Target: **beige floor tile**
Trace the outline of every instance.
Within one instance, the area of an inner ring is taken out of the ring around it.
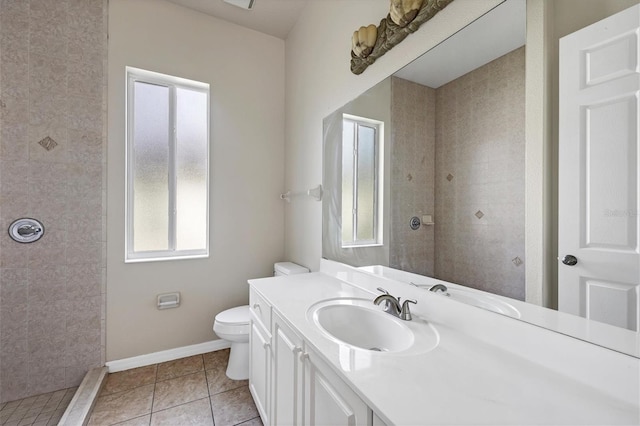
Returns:
[[[217,394],[211,397],[211,401],[214,420],[216,426],[231,425],[235,425],[257,417],[258,413],[255,405],[249,391],[248,387],[244,387]]]
[[[151,426],[164,426],[185,425],[214,426],[211,410],[209,397],[199,400],[195,401],[153,413],[151,419]]]
[[[124,422],[118,423],[113,426],[149,426],[151,417],[150,413],[149,415],[147,415],[128,420]]]
[[[248,386],[248,380],[232,380],[226,376],[226,361],[224,365],[219,363],[211,364],[212,368],[206,371],[207,381],[210,395],[212,395],[244,386]]]
[[[98,398],[89,421],[89,425],[97,425],[104,426],[113,424],[145,415],[150,413],[153,399],[154,385],[151,384],[114,394],[105,395]]]
[[[206,382],[205,371],[200,372],[156,383],[155,388],[155,392],[153,404],[153,412],[161,410],[189,402],[204,398],[209,396]]]
[[[256,417],[256,418],[249,420],[238,425],[239,426],[263,426],[263,423],[260,417]]]
[[[183,358],[176,360],[158,364],[157,376],[156,380],[159,381],[178,377],[204,370],[203,358],[202,355],[197,355],[191,357]]]
[[[157,365],[152,365],[110,374],[109,374],[104,387],[100,395],[103,396],[132,389],[141,386],[155,383],[156,377]]]
[[[226,368],[228,361],[230,349],[224,349],[220,350],[203,354],[203,357],[206,370],[212,369],[218,365],[222,365]]]

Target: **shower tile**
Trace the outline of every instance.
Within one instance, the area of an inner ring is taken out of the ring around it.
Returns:
[[[26,318],[28,322],[28,331],[29,339],[36,339],[29,343],[35,343],[35,340],[40,340],[48,338],[64,336],[66,329],[66,317],[69,305],[67,301],[62,300],[57,301],[43,302],[33,302],[29,304]]]
[[[79,130],[72,129],[68,131],[69,141],[69,146],[68,155],[70,161],[76,161],[84,163],[102,163],[103,159],[103,145],[101,133]]]
[[[201,354],[158,364],[157,379],[155,380],[160,381],[178,377],[204,370],[203,358]]]
[[[38,8],[33,8],[33,1],[30,18],[30,53],[46,55],[57,57],[64,57],[67,52],[67,48],[68,40],[67,36],[68,28],[68,17],[63,8],[52,9]],[[58,3],[61,7],[66,5],[65,1],[49,2],[50,3]]]
[[[66,123],[70,129],[89,131],[96,133],[101,132],[103,124],[101,120],[96,120],[96,117],[100,117],[102,112],[102,98],[88,98],[75,95],[67,97],[67,112]]]
[[[94,263],[101,260],[102,256],[102,244],[99,242],[85,242],[82,244],[76,244],[68,246],[66,250],[66,263],[69,265],[76,265],[81,264]]]
[[[13,306],[26,304],[28,300],[28,270],[25,268],[2,268],[0,271],[0,309],[7,308]]]
[[[20,161],[26,161],[28,158],[28,126],[24,123],[4,123],[0,131],[0,156],[3,160]]]
[[[102,89],[103,69],[103,65],[102,61],[94,61],[90,62],[84,61],[70,61],[68,64],[68,94],[101,99]]]
[[[49,392],[60,389],[65,387],[64,372],[64,368],[52,367],[48,367],[44,368],[40,368],[30,371],[29,383],[28,386],[29,394],[37,394],[45,392]],[[45,404],[40,405],[42,408]]]
[[[157,365],[148,366],[137,368],[115,373],[109,374],[105,385],[101,393],[102,396],[124,391],[132,389],[136,387],[155,383],[156,379]]]
[[[214,419],[217,425],[234,425],[257,417],[258,413],[253,400],[247,387],[236,389],[211,396],[211,403]]]
[[[102,297],[98,295],[79,299],[73,302],[73,308],[68,311],[66,318],[66,326],[68,331],[72,334],[86,330],[97,331],[101,317],[101,311]]]
[[[191,424],[204,426],[209,425],[213,426],[213,421],[211,407],[209,397],[205,398],[164,410],[155,412],[151,415],[151,426],[160,426],[165,425],[169,426],[182,424],[183,425]]]
[[[24,192],[25,183],[28,182],[29,175],[28,170],[23,164],[12,161],[0,161],[0,193],[4,196],[13,193],[19,193]]]
[[[35,53],[30,55],[29,60],[29,81],[30,89],[39,92],[66,95],[67,91],[67,62],[64,57],[46,56]]]
[[[67,268],[65,265],[52,266],[36,269],[32,269],[29,274],[28,297],[30,302],[46,302],[54,300],[64,300],[68,297],[66,296]]]
[[[208,392],[206,378],[204,371],[156,383],[155,388],[155,392],[153,404],[153,410],[155,411],[179,405],[188,402],[203,398],[208,397]]]
[[[72,300],[77,300],[88,297],[101,295],[102,275],[102,267],[100,263],[77,264],[73,269],[73,273],[67,277],[66,288],[66,296]]]
[[[2,344],[8,344],[5,342],[17,342],[27,338],[28,325],[27,320],[28,304],[20,304],[18,305],[8,306],[0,308],[0,335]]]
[[[50,125],[54,126],[57,124],[65,122],[67,109],[66,104],[66,96],[59,94],[51,94],[45,91],[34,91],[30,91],[29,102],[29,123],[35,126]]]
[[[58,126],[30,126],[29,133],[29,159],[34,161],[53,162],[67,162],[67,152],[68,138],[66,129]]]

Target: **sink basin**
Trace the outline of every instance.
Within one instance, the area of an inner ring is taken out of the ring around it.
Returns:
[[[456,288],[449,286],[446,294],[438,291],[436,294],[447,295],[452,299],[491,311],[516,318],[520,318],[520,311],[508,303],[491,296],[477,292]],[[419,286],[427,289],[431,287],[430,285],[428,286]]]
[[[308,319],[320,329],[325,336],[338,343],[352,348],[374,352],[399,352],[403,351],[422,352],[430,350],[436,347],[439,341],[439,336],[433,326],[414,315],[414,319],[410,321],[404,321],[383,311],[381,306],[374,305],[372,299],[346,298],[337,298],[319,302],[311,306],[307,313]]]
[[[401,351],[410,347],[414,341],[414,336],[410,329],[398,319],[386,313],[361,306],[346,304],[333,304],[319,308],[315,313],[314,318],[317,324],[327,333],[336,339],[347,344],[361,348],[376,351]]]

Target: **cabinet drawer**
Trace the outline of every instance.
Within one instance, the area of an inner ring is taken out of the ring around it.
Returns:
[[[250,288],[250,309],[253,313],[255,317],[260,321],[262,326],[267,330],[271,330],[271,305],[267,303],[265,299],[254,290]]]

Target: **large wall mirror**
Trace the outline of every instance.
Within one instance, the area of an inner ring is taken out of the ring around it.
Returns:
[[[526,301],[527,252],[525,220],[526,154],[525,74],[526,28],[526,0],[507,0],[419,58],[325,118],[323,123],[324,141],[323,257],[355,266],[382,265],[458,284],[520,301]],[[638,333],[599,323],[596,328],[631,342],[629,347],[615,349],[638,356]],[[553,328],[550,324],[542,323],[525,312],[520,319]],[[358,224],[362,224],[363,240],[357,245]],[[363,124],[361,133],[353,124],[354,120]],[[588,336],[576,332],[576,337],[592,340]],[[344,238],[344,229],[349,230],[350,240]],[[607,341],[595,341],[607,347]]]

